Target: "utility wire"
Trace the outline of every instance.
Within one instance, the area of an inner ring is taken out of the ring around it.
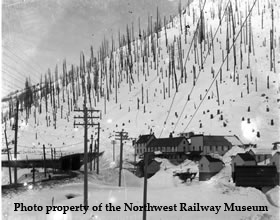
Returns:
[[[194,39],[198,30],[201,18],[201,14],[200,13],[200,17],[197,23],[196,29],[192,38],[190,46],[188,51],[187,56],[185,60],[184,66],[183,70],[185,68],[187,60],[188,60],[191,48],[192,48],[192,45],[194,41]],[[174,102],[177,92],[175,92],[172,99],[171,104],[168,111],[166,119],[165,119],[163,127],[159,136],[160,138],[162,134],[168,119],[171,112],[172,107],[174,103]],[[206,4],[206,0],[205,0],[203,5],[202,12],[204,9]],[[181,77],[179,81],[178,87],[178,89],[181,83]]]
[[[187,99],[179,116],[177,120],[177,122],[175,126],[173,131],[175,131],[175,129],[176,129],[179,122],[183,114],[187,104],[189,100]],[[197,82],[199,78],[200,74],[202,70],[203,69],[199,69],[199,72],[196,79],[195,78],[195,82],[189,94],[188,94],[190,97],[194,89],[195,85],[197,85]],[[222,21],[225,15],[225,14],[230,2],[230,0],[229,0],[226,6],[223,14],[221,20]],[[214,38],[215,39],[219,29],[221,26],[221,22],[215,32],[213,39],[213,43],[214,42]],[[203,61],[202,65],[204,65],[204,63],[205,63],[210,51],[210,47],[209,50],[208,50],[206,55]],[[213,44],[212,46],[214,46]]]
[[[206,93],[205,94],[198,107],[191,118],[184,130],[184,133],[192,121],[194,117],[198,111],[201,105],[205,99],[207,95],[215,81],[221,70],[224,63],[229,55],[232,48],[235,44],[235,42],[239,36],[245,23],[250,15],[251,15],[253,9],[257,1],[258,0],[255,0],[247,16],[241,26],[239,32],[238,32],[234,41],[229,49],[229,53],[227,53],[227,54],[222,62],[221,66],[220,66],[219,70],[216,74],[212,82],[208,88]]]

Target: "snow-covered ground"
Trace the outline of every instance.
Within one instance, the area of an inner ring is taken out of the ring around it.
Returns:
[[[112,159],[114,132],[123,129],[128,132],[130,138],[137,138],[140,134],[149,133],[151,129],[157,137],[167,137],[173,130],[176,136],[181,132],[193,131],[197,133],[225,135],[237,134],[244,143],[255,143],[259,148],[270,149],[272,142],[279,141],[280,128],[279,115],[279,79],[280,42],[276,41],[276,73],[270,71],[269,62],[269,31],[271,27],[271,14],[269,9],[270,5],[274,5],[275,24],[280,22],[279,12],[280,7],[278,1],[259,0],[253,9],[251,18],[255,55],[251,54],[250,64],[251,68],[247,68],[248,46],[241,45],[243,52],[243,67],[241,71],[239,60],[240,39],[237,40],[237,57],[238,63],[236,73],[239,77],[240,84],[233,80],[233,55],[229,55],[230,70],[226,71],[226,62],[223,67],[222,83],[217,77],[219,87],[220,99],[220,105],[218,105],[215,84],[210,89],[204,102],[200,104],[201,100],[213,79],[211,68],[217,73],[222,61],[222,50],[225,54],[226,40],[226,25],[222,25],[214,41],[215,53],[215,65],[212,61],[212,53],[208,56],[194,88],[192,66],[196,67],[197,78],[199,71],[198,66],[194,61],[193,49],[191,49],[189,59],[186,63],[187,76],[187,82],[180,84],[177,94],[172,86],[170,98],[165,90],[165,98],[163,98],[163,83],[168,86],[168,78],[163,76],[168,69],[169,55],[165,46],[165,38],[163,32],[159,41],[160,52],[159,65],[164,70],[158,74],[153,68],[149,67],[149,74],[143,74],[141,70],[138,78],[134,72],[135,82],[131,87],[123,81],[118,91],[118,103],[115,103],[115,94],[111,94],[110,99],[107,103],[105,112],[103,100],[97,103],[96,109],[102,109],[100,151],[106,151],[100,160],[101,169],[100,176],[92,172],[89,176],[89,206],[108,203],[123,206],[124,202],[141,205],[143,197],[143,181],[124,169],[123,176],[123,184],[121,188],[117,187],[118,177],[117,161],[112,164]],[[253,188],[236,187],[230,182],[231,175],[230,160],[232,155],[244,151],[235,147],[222,158],[225,163],[224,169],[210,180],[205,182],[200,182],[196,179],[190,183],[182,183],[177,177],[173,177],[173,172],[189,169],[197,172],[197,164],[188,160],[180,165],[176,166],[163,159],[160,171],[148,180],[148,202],[154,205],[170,205],[184,203],[191,205],[197,202],[203,205],[222,205],[227,202],[239,205],[268,205],[268,212],[226,212],[222,211],[217,214],[210,212],[148,212],[148,219],[279,219],[279,204],[278,200],[279,186],[264,194]],[[20,113],[18,143],[18,159],[35,158],[42,158],[43,143],[46,147],[47,158],[50,158],[51,148],[55,148],[58,156],[76,152],[83,152],[83,127],[73,127],[75,112],[68,112],[66,103],[62,103],[63,109],[59,108],[59,119],[54,130],[53,120],[48,128],[45,121],[46,113],[38,114],[38,109],[32,108],[31,113],[37,112],[36,122],[32,116],[25,122],[25,112]],[[83,178],[81,173],[73,182],[47,186],[43,188],[36,188],[23,192],[6,194],[2,199],[2,219],[141,219],[142,212],[95,212],[89,211],[84,215],[80,212],[72,212],[62,216],[58,213],[47,215],[43,212],[14,212],[14,202],[22,202],[26,205],[50,205],[54,197],[54,205],[78,205],[83,203]],[[182,46],[185,60],[196,25],[199,12],[198,1],[194,1],[190,7],[190,17],[187,13],[183,15],[190,26],[186,44],[182,41]],[[206,1],[205,10],[205,19],[208,32],[212,28],[214,34],[219,25],[218,15],[218,5],[216,1]],[[178,16],[174,20],[174,26],[168,25],[167,34],[169,42],[180,35]],[[133,161],[134,149],[130,139],[124,143],[124,160]],[[7,121],[7,136],[11,148],[14,135],[12,128],[13,121]],[[2,184],[8,183],[8,172],[6,168],[2,170]],[[143,103],[137,110],[137,98],[141,99],[142,84],[144,89],[144,98]],[[246,4],[241,0],[237,2],[242,12],[244,21]],[[89,134],[93,134],[96,139],[96,132],[95,128],[89,128]],[[276,24],[275,33],[275,39],[279,39],[279,30]],[[247,94],[247,79],[251,74],[249,85],[250,94]],[[264,19],[264,29],[260,28],[262,11]],[[79,97],[78,106],[82,108],[83,98]],[[119,142],[116,146],[116,158],[119,156]],[[209,17],[214,10],[216,16],[214,20]],[[66,198],[69,193],[77,197],[70,199]],[[196,12],[196,21],[193,25],[193,12]],[[253,5],[254,0],[248,0],[248,7]],[[2,153],[1,159],[6,161],[7,155]],[[270,87],[267,89],[267,76],[269,76]],[[223,0],[222,5],[224,10],[227,1]],[[178,80],[181,72],[176,69]],[[19,177],[24,174],[19,169]],[[237,32],[241,25],[237,23]],[[270,125],[273,118],[275,125]],[[256,137],[259,130],[261,137]],[[3,138],[2,147],[6,146]],[[257,92],[255,81],[257,77]],[[53,112],[47,112],[50,117]],[[149,57],[149,64],[153,58]],[[188,95],[192,92],[188,102]],[[115,56],[120,55],[118,50]],[[202,55],[206,58],[207,52]],[[213,119],[209,118],[213,113]],[[175,52],[177,57],[177,48]]]
[[[172,206],[176,204],[179,210],[170,212],[156,211],[147,213],[148,219],[234,219],[279,219],[279,204],[277,201],[279,198],[279,187],[277,187],[267,193],[267,196],[260,191],[253,188],[234,187],[234,184],[227,181],[220,181],[220,178],[215,177],[208,181],[202,182],[195,180],[191,183],[182,183],[177,177],[173,177],[172,171],[176,169],[187,168],[188,164],[173,166],[164,160],[159,172],[148,180],[148,202],[152,205],[165,205]],[[107,170],[101,170],[99,178],[94,174],[90,174],[89,179],[89,199],[88,204],[91,206],[98,206],[101,202],[103,205],[102,211],[92,211],[91,209],[85,214],[82,212],[68,212],[64,215],[60,212],[52,212],[46,216],[46,207],[52,204],[52,199],[54,199],[54,205],[60,205],[71,206],[83,204],[83,185],[82,180],[62,185],[56,185],[43,188],[36,188],[19,193],[15,193],[7,195],[2,198],[2,219],[50,219],[54,220],[65,219],[130,219],[142,219],[142,211],[124,211],[124,203],[132,203],[136,206],[141,206],[143,203],[143,178],[139,178],[127,171],[123,171],[122,187],[117,187],[117,176],[118,170],[105,169]],[[200,203],[200,205],[209,205],[222,206],[218,214],[211,211],[204,212],[186,211],[179,211],[180,203],[186,203],[191,206],[195,203]],[[268,212],[224,211],[224,203],[251,206],[255,205],[268,207]],[[44,212],[13,212],[15,202],[22,203],[27,206],[36,204],[44,207]],[[105,210],[105,204],[110,203],[121,206],[121,211],[110,212]],[[67,199],[70,194],[73,198]]]

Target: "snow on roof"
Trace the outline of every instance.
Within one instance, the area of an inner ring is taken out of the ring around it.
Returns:
[[[259,155],[272,155],[272,150],[270,149],[265,149],[253,148],[249,150],[252,151],[254,154]]]
[[[225,153],[222,158],[223,158],[224,163],[231,163],[232,157],[237,155],[239,153],[243,153],[245,152],[244,149],[237,146],[233,146],[230,150]]]
[[[232,136],[224,136],[226,140],[227,140],[234,146],[242,146],[243,144],[239,138],[238,136],[234,135]]]

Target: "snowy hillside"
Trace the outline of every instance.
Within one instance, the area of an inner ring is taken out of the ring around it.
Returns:
[[[100,122],[100,151],[104,151],[100,164],[100,175],[90,171],[89,178],[89,202],[91,206],[110,202],[123,208],[124,202],[142,205],[143,180],[125,170],[122,177],[123,187],[116,187],[118,174],[118,159],[113,162],[113,142],[116,132],[123,130],[128,132],[129,139],[124,142],[124,166],[130,166],[129,162],[134,160],[132,140],[142,134],[154,132],[156,137],[168,137],[171,131],[175,137],[183,132],[190,132],[217,135],[236,135],[245,143],[257,144],[258,148],[272,149],[272,142],[279,141],[280,133],[280,83],[280,31],[277,25],[280,21],[280,3],[276,0],[199,1],[195,0],[188,7],[182,3],[181,15],[169,18],[159,14],[155,17],[150,17],[148,27],[128,25],[126,31],[117,38],[104,40],[99,50],[89,51],[80,54],[80,66],[75,66],[68,62],[54,69],[49,69],[31,90],[30,82],[26,82],[26,95],[19,95],[20,103],[18,142],[18,159],[43,158],[43,144],[46,148],[47,158],[50,158],[51,148],[55,148],[57,157],[74,152],[84,152],[84,127],[73,125],[83,119],[73,119],[83,115],[73,109],[82,109],[85,101],[88,108],[101,110],[101,119],[94,119],[94,122]],[[230,158],[241,149],[234,148],[222,158],[226,165],[223,170],[209,181],[200,182],[196,179],[190,183],[183,183],[172,173],[189,169],[195,172],[199,169],[196,162],[188,161],[176,166],[161,158],[161,170],[148,180],[148,202],[160,205],[172,205],[176,203],[185,202],[191,205],[196,202],[206,205],[222,205],[227,202],[242,205],[268,205],[269,212],[223,212],[219,213],[175,212],[148,212],[148,219],[231,219],[278,219],[279,204],[275,195],[279,190],[279,186],[265,194],[254,188],[235,187],[231,180]],[[83,200],[83,175],[82,170],[75,179],[64,184],[52,183],[22,192],[11,192],[3,197],[2,219],[25,219],[33,217],[39,219],[141,219],[142,212],[95,212],[91,211],[84,215],[80,212],[70,212],[62,216],[60,212],[53,212],[49,215],[39,212],[14,212],[11,207],[14,202],[22,202],[26,204],[50,205],[53,198],[55,205],[74,205],[81,204]],[[13,156],[14,130],[14,117],[8,118],[9,114],[14,115],[15,101],[4,101],[2,105],[3,119],[7,119],[2,125],[2,130],[7,129],[7,140]],[[88,138],[97,139],[97,131],[95,127],[89,127]],[[2,184],[8,183],[8,171],[2,167]],[[274,44],[270,44],[270,31],[273,27]],[[5,138],[3,133],[2,149],[6,148]],[[116,145],[116,158],[119,154],[119,141]],[[7,160],[7,154],[1,154],[2,160]],[[68,194],[74,195],[72,199],[67,199]],[[20,176],[27,170],[19,170]],[[270,57],[270,47],[274,48]],[[272,6],[274,19],[272,23]]]
[[[189,8],[182,15],[182,22],[186,21],[186,25],[190,25],[185,42],[184,31],[180,33],[180,23],[177,16],[167,26],[167,35],[168,47],[165,46],[166,42],[164,30],[159,32],[158,46],[153,57],[151,45],[147,48],[147,40],[156,42],[156,37],[139,40],[132,42],[132,54],[128,55],[127,47],[114,51],[110,57],[111,61],[116,65],[113,70],[109,69],[109,59],[105,58],[105,67],[110,74],[101,72],[99,89],[103,89],[102,97],[95,98],[91,102],[94,108],[102,110],[101,130],[101,150],[108,151],[111,147],[111,139],[115,131],[123,129],[128,132],[130,137],[135,138],[144,133],[155,132],[156,137],[166,137],[171,132],[177,134],[190,131],[207,134],[237,134],[244,143],[256,143],[259,148],[272,148],[272,142],[279,141],[279,58],[279,46],[276,40],[275,56],[276,72],[270,70],[269,47],[269,31],[271,27],[271,14],[270,5],[274,5],[275,24],[279,19],[279,4],[275,2],[260,1],[252,8],[251,25],[253,48],[250,57],[250,68],[248,68],[248,46],[246,42],[245,6],[238,1],[238,11],[234,12],[236,27],[235,34],[236,60],[237,64],[234,72],[233,47],[228,56],[229,67],[227,72],[227,60],[222,64],[222,54],[226,55],[227,15],[224,15],[221,26],[219,26],[218,5],[222,7],[221,14],[226,9],[227,1],[222,1],[220,5],[207,1],[205,5],[204,16],[206,36],[202,46],[204,68],[201,71],[200,47],[198,42],[196,59],[194,53],[194,46],[196,40],[192,41],[199,17],[199,8],[197,2],[193,2]],[[72,111],[66,97],[64,103],[60,94],[60,102],[56,106],[56,129],[54,129],[53,110],[49,109],[45,112],[45,99],[38,100],[43,110],[40,115],[38,105],[30,111],[31,115],[26,123],[24,111],[20,114],[19,151],[24,154],[41,149],[43,143],[48,147],[54,147],[59,151],[76,152],[82,150],[83,144],[82,127],[73,128],[74,116],[78,114]],[[131,57],[133,65],[130,79],[127,74],[127,63],[122,70],[118,64],[121,55]],[[172,61],[170,44],[174,46],[174,59],[176,78],[169,70],[169,65]],[[181,67],[177,44],[181,38],[183,72]],[[72,84],[62,88],[69,96],[72,102]],[[77,103],[77,108],[82,108],[83,98],[80,91]],[[14,132],[7,127],[8,140],[12,141]],[[232,45],[233,33],[229,27],[229,45]],[[116,85],[108,83],[108,79],[117,82],[119,88],[115,89]],[[279,38],[279,31],[275,25],[275,39]],[[243,55],[242,70],[240,62],[240,50]],[[47,128],[45,116],[49,117],[50,124]],[[263,13],[263,30],[260,26]],[[243,23],[242,34],[240,32],[241,20]],[[248,7],[253,5],[253,1],[248,1]],[[218,100],[216,83],[219,91],[219,104]],[[214,46],[210,45],[212,34]],[[214,47],[215,62],[213,64],[213,51]],[[143,68],[142,56],[146,59]],[[3,110],[8,105],[2,102]],[[143,55],[147,50],[150,56]],[[58,68],[58,73],[62,72],[62,68]],[[47,105],[51,105],[49,96]],[[176,79],[178,88],[176,93]],[[242,35],[242,44],[239,43]],[[80,78],[77,84],[82,83]],[[63,84],[60,79],[59,85]],[[135,53],[139,54],[134,58]],[[234,2],[232,8],[235,9]],[[194,86],[194,76],[196,81]]]

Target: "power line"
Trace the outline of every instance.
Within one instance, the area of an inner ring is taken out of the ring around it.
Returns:
[[[11,54],[21,60],[26,66],[27,67],[28,65],[30,69],[31,68],[33,71],[34,69],[34,73],[39,74],[37,73],[42,71],[40,70],[39,70],[31,65],[31,64],[15,53],[10,50],[11,49],[5,48],[7,49],[2,51],[7,54],[5,56],[9,57],[11,59],[18,64],[20,64],[14,60],[11,56],[9,56],[7,52],[11,53]],[[37,76],[38,78],[40,77],[38,76]],[[5,47],[4,45],[3,47]]]
[[[186,130],[196,114],[199,109],[201,105],[205,99],[207,95],[215,81],[221,70],[224,63],[229,55],[232,48],[235,44],[236,39],[237,39],[240,34],[242,30],[242,28],[250,15],[257,1],[258,0],[255,0],[252,7],[251,8],[246,18],[242,24],[238,33],[235,39],[234,40],[234,41],[229,49],[229,53],[227,53],[227,54],[223,60],[218,72],[216,74],[213,80],[212,81],[212,82],[208,88],[205,94],[198,107],[191,118],[189,122],[185,128],[184,131],[186,131]]]
[[[188,60],[189,54],[192,47],[192,45],[194,41],[194,39],[198,30],[200,21],[201,21],[201,15],[200,13],[200,17],[197,23],[196,29],[193,35],[190,46],[188,51],[187,56],[185,60],[184,66],[183,70],[185,68],[187,60]],[[171,104],[168,111],[166,119],[165,119],[163,127],[159,136],[160,138],[162,134],[168,119],[171,112],[172,107],[174,103],[174,102],[177,92],[175,92],[172,99]],[[206,0],[204,2],[204,4],[202,10],[203,11],[205,7],[206,3]],[[179,81],[178,87],[178,89],[181,83],[181,77]]]
[[[173,131],[175,131],[176,128],[184,112],[186,106],[189,100],[187,99],[179,116],[176,123]],[[188,95],[191,96],[192,92],[193,92],[195,85],[196,85],[199,78],[200,74],[202,70],[203,69],[199,69],[199,72],[196,79],[195,78],[195,83],[194,83],[190,92]],[[221,19],[222,22],[223,19],[230,2],[230,0],[229,0],[225,8],[223,15]],[[216,34],[217,34],[220,27],[221,27],[221,23],[219,23],[219,25],[216,30],[213,38],[213,43],[214,41],[215,37],[216,39]],[[209,48],[205,57],[202,64],[203,66],[204,64],[205,63],[210,51],[210,48]],[[213,47],[215,46],[213,45],[212,45]]]

